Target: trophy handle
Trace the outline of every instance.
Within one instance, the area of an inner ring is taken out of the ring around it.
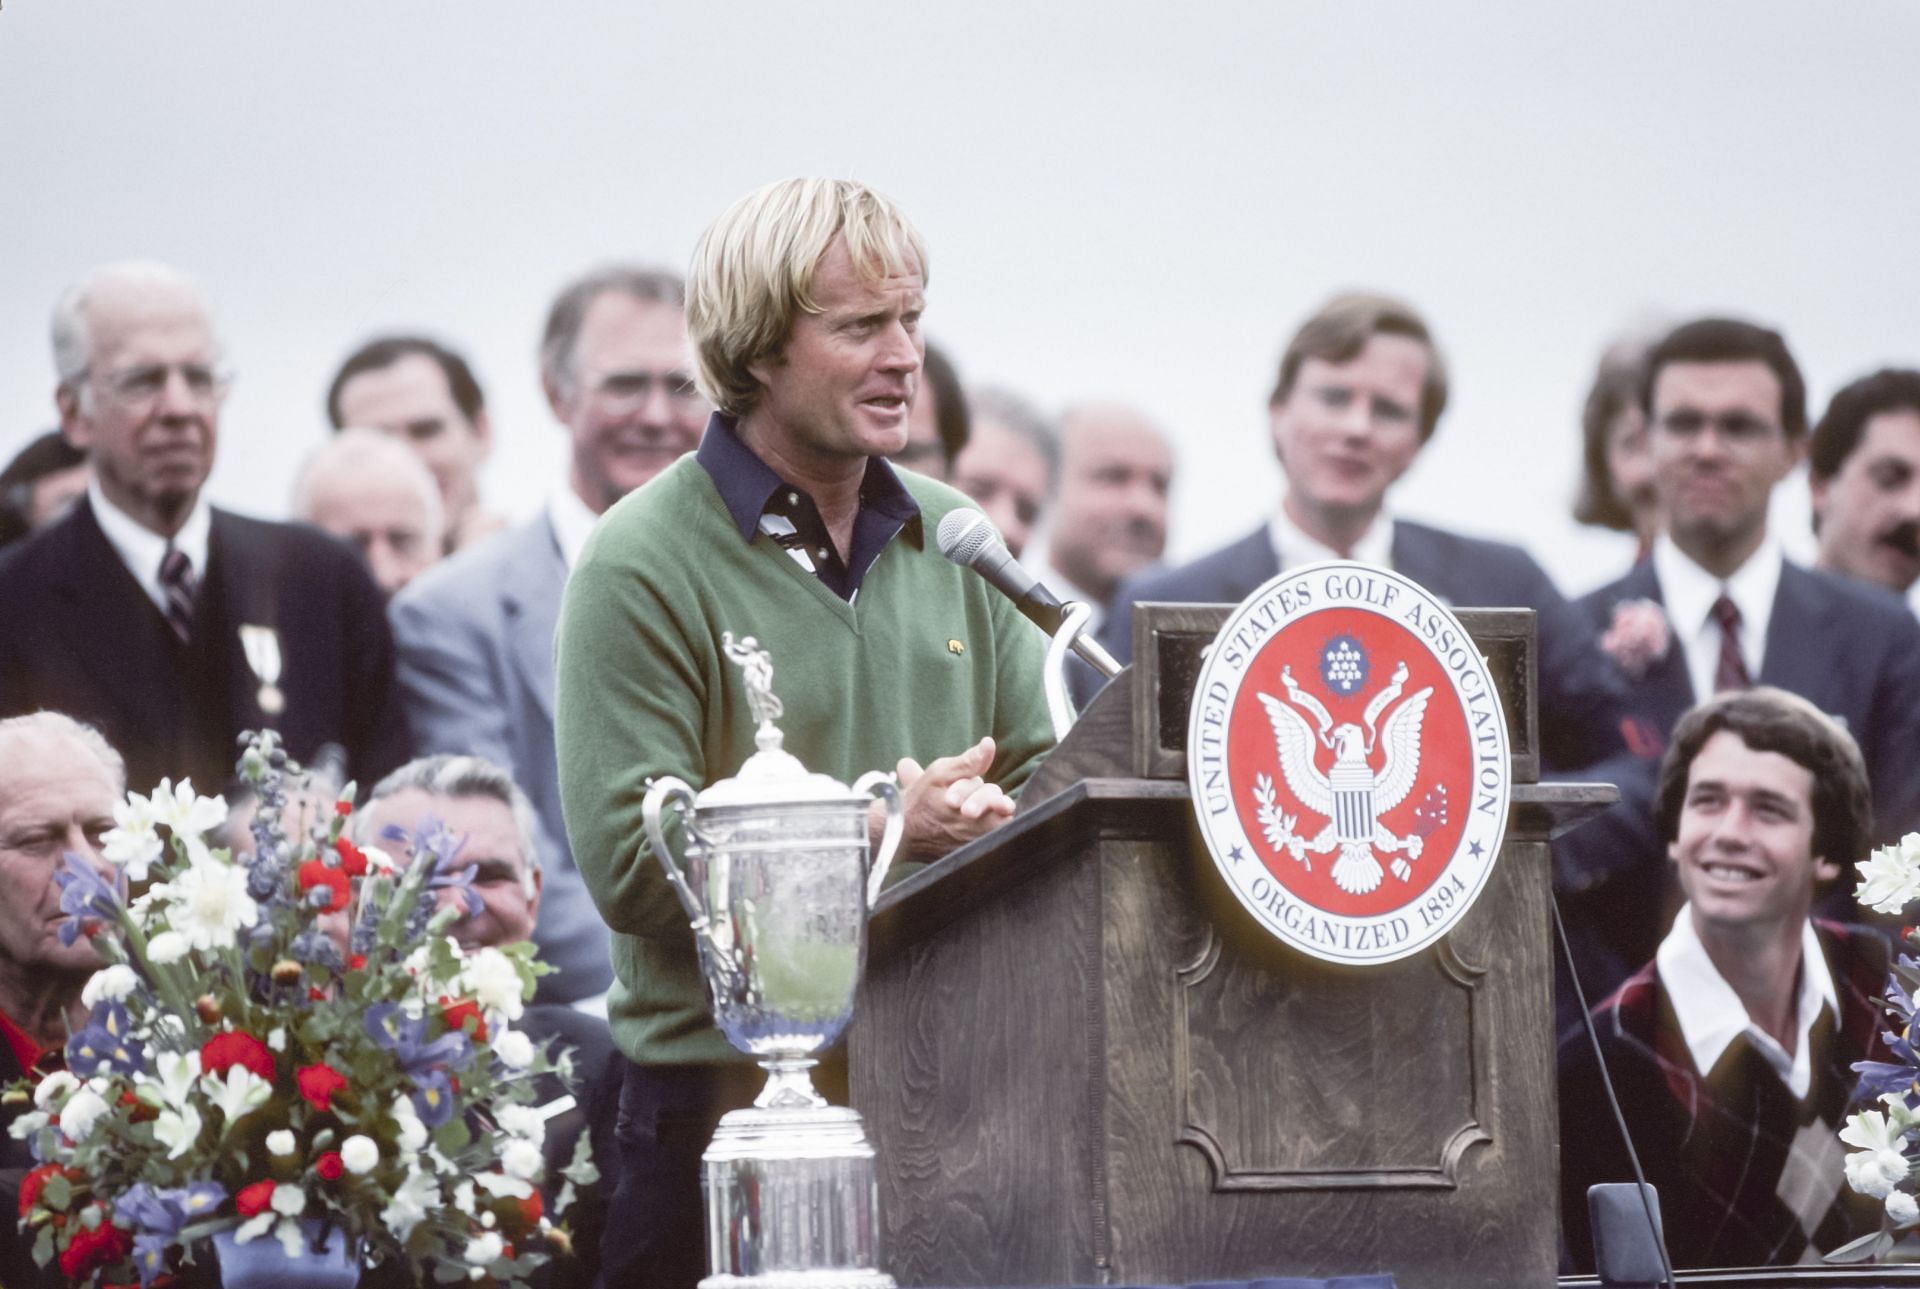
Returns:
[[[867,903],[870,908],[877,901],[885,876],[893,861],[903,834],[904,816],[900,795],[894,775],[880,771],[871,771],[856,781],[852,787],[853,793],[866,795],[884,802],[886,807],[886,820],[878,851],[871,864],[867,884]]]
[[[662,815],[677,802],[685,816],[684,825],[689,838],[698,843],[700,839],[695,829],[692,813],[695,797],[693,790],[684,782],[671,776],[664,776],[651,782],[643,803],[643,822],[649,843],[669,882],[683,906],[697,935],[704,940],[710,939],[709,919],[702,903],[691,889],[674,858],[665,838]]]

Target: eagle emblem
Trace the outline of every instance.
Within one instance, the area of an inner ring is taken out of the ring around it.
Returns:
[[[1269,776],[1256,776],[1257,815],[1269,845],[1312,870],[1311,857],[1338,852],[1329,874],[1340,889],[1356,896],[1377,890],[1385,876],[1378,856],[1390,856],[1393,874],[1402,882],[1409,881],[1426,837],[1445,820],[1444,786],[1435,790],[1418,810],[1414,830],[1404,837],[1394,835],[1379,820],[1404,801],[1418,780],[1423,722],[1433,690],[1431,685],[1401,699],[1410,671],[1402,660],[1389,681],[1365,707],[1361,725],[1334,722],[1325,705],[1295,682],[1290,665],[1281,671],[1286,700],[1259,691],[1256,696],[1268,715],[1276,741],[1280,772],[1290,792],[1304,811],[1327,819],[1325,827],[1308,839],[1295,831],[1298,815],[1282,813]],[[1323,747],[1334,755],[1329,770],[1321,771],[1318,753]],[[1365,673],[1348,667],[1343,678],[1360,679]]]

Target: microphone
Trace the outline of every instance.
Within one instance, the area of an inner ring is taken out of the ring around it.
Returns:
[[[979,510],[960,508],[946,514],[937,530],[937,543],[942,554],[957,564],[972,568],[1016,604],[1019,610],[1051,637],[1063,623],[1063,604],[1017,561],[989,519]]]
[[[962,508],[949,512],[938,526],[936,541],[942,553],[955,563],[973,569],[1013,602],[1018,610],[1051,638],[1059,633],[1065,619],[1065,604],[1016,560],[988,518],[978,510]],[[1084,634],[1075,634],[1071,644],[1073,651],[1106,678],[1117,674],[1121,666],[1103,647]]]

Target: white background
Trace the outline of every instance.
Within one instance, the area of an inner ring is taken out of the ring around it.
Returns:
[[[1617,329],[1651,317],[1729,310],[1782,326],[1808,373],[1817,412],[1837,385],[1880,363],[1920,363],[1915,57],[1920,8],[1910,3],[1620,2],[1086,3],[526,2],[2,0],[0,29],[0,460],[53,421],[46,313],[60,290],[93,262],[136,255],[173,261],[204,281],[239,380],[226,409],[214,499],[256,515],[282,515],[298,459],[323,437],[322,391],[336,361],[372,329],[426,328],[468,353],[488,390],[501,440],[482,487],[496,508],[529,514],[561,472],[565,447],[539,396],[534,354],[546,304],[564,279],[611,258],[684,265],[699,232],[733,197],[798,172],[860,177],[903,201],[932,246],[929,328],[971,381],[1009,384],[1051,407],[1092,396],[1137,401],[1172,429],[1179,452],[1171,554],[1189,557],[1251,528],[1279,495],[1263,411],[1279,349],[1297,322],[1335,288],[1364,284],[1403,293],[1429,314],[1456,373],[1454,406],[1396,499],[1405,513],[1529,544],[1570,592],[1614,576],[1627,550],[1571,524],[1579,410],[1598,350]],[[1776,497],[1776,522],[1805,550],[1805,484],[1796,477]]]

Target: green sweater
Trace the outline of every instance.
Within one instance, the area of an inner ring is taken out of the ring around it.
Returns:
[[[638,1063],[745,1061],[712,1024],[688,920],[645,839],[641,808],[650,778],[671,774],[698,789],[736,774],[755,746],[742,672],[722,652],[722,632],[752,636],[772,654],[774,691],[784,704],[784,746],[808,768],[847,782],[910,755],[922,763],[959,752],[991,733],[999,751],[988,778],[1013,791],[1053,744],[1041,681],[1045,637],[981,578],[941,557],[931,540],[942,515],[968,501],[942,484],[900,472],[921,511],[880,553],[848,605],[762,533],[744,542],[706,469],[690,454],[611,509],[597,528],[566,588],[556,647],[556,733],[563,808],[575,860],[612,934],[613,985],[608,1007],[616,1044]]]

